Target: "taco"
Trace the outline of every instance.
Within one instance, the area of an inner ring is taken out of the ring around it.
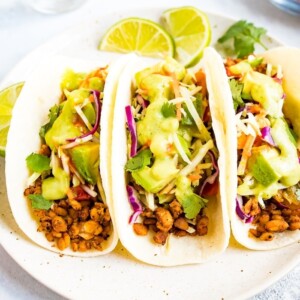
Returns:
[[[107,141],[111,135],[110,122],[119,75],[125,64],[125,57],[113,63],[109,57],[102,55],[96,60],[83,60],[57,56],[39,65],[26,83],[14,109],[8,138],[6,156],[6,173],[7,193],[13,215],[19,227],[32,241],[49,250],[75,256],[93,256],[105,254],[113,250],[118,240],[112,213],[110,185],[107,173],[107,157],[110,145]]]
[[[218,110],[215,106],[215,99],[218,95],[211,88],[212,75],[205,67],[193,74],[171,58],[156,63],[137,58],[127,65],[120,78],[115,104],[112,150],[112,176],[113,204],[117,228],[121,242],[134,257],[146,263],[162,266],[170,266],[204,262],[220,254],[226,249],[229,239],[229,224],[225,200],[225,157],[222,121],[218,117]],[[222,60],[216,61],[222,68]]]
[[[299,95],[294,94],[296,86],[282,83],[291,80],[299,85],[299,77],[294,78],[291,72],[291,68],[296,68],[297,59],[285,66],[285,61],[281,58],[287,53],[281,47],[281,50],[270,50],[270,62],[268,62],[268,52],[258,57],[251,55],[244,59],[227,59],[225,65],[230,85],[221,86],[226,92],[223,104],[225,112],[225,126],[227,127],[228,171],[230,189],[228,190],[229,208],[233,234],[238,242],[250,249],[261,250],[273,249],[285,246],[299,240],[300,236],[300,176],[299,143]]]

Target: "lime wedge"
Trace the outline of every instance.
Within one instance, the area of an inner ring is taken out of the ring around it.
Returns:
[[[164,26],[174,39],[176,48],[175,58],[186,67],[190,67],[196,64],[202,56],[204,48],[209,45],[211,38],[211,27],[208,18],[205,13],[193,7],[180,7],[165,11],[162,16],[162,22]]]
[[[20,82],[10,86],[1,91],[0,92],[0,156],[5,156],[5,149],[7,138],[7,136],[10,124],[12,114],[12,110],[15,103],[21,91],[24,84],[24,82]]]
[[[173,57],[175,52],[173,38],[158,24],[148,20],[137,18],[128,18],[122,20],[111,27],[105,34],[100,43],[99,48],[101,50],[124,53],[135,52],[140,55],[154,57],[163,58],[167,56]]]

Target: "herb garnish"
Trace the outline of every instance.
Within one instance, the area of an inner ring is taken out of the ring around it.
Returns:
[[[218,43],[223,43],[231,39],[234,39],[234,51],[238,58],[242,58],[250,54],[254,53],[256,43],[261,45],[264,49],[268,49],[261,41],[261,37],[266,34],[267,30],[261,27],[257,27],[252,23],[250,23],[244,20],[240,20],[231,26],[225,33],[222,37],[218,39]]]

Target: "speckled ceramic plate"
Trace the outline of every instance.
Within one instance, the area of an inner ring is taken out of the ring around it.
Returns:
[[[30,274],[39,281],[51,289],[68,298],[79,299],[96,297],[106,299],[203,299],[240,299],[249,297],[257,293],[280,278],[300,261],[299,251],[300,247],[299,243],[278,250],[257,252],[246,249],[240,246],[232,239],[229,247],[221,257],[203,264],[166,268],[150,266],[135,260],[120,244],[113,253],[106,256],[91,258],[62,257],[44,249],[31,242],[16,225],[9,206],[5,190],[4,159],[0,159],[0,240],[2,245],[15,261]],[[136,16],[148,18],[157,21],[162,12],[169,7],[163,7],[152,9],[131,11],[113,14],[101,17],[101,22],[97,20],[87,22],[62,34],[33,51],[12,70],[1,84],[0,88],[16,82],[25,80],[35,64],[41,59],[56,54],[62,54],[77,57],[87,57],[91,58],[95,55],[99,39],[108,27],[123,17]],[[213,32],[213,45],[219,36],[235,21],[223,16],[208,13]],[[265,41],[270,48],[281,44],[268,37]]]

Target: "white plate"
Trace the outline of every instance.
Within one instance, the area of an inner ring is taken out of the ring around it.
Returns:
[[[167,268],[154,267],[141,263],[133,258],[120,244],[113,253],[103,257],[89,258],[61,257],[54,253],[41,248],[30,241],[17,226],[11,213],[5,190],[4,167],[4,160],[0,159],[0,240],[2,245],[18,264],[39,281],[51,289],[68,298],[77,299],[90,298],[94,297],[108,299],[219,299],[239,299],[249,297],[257,293],[280,278],[300,261],[299,248],[299,243],[279,250],[257,252],[248,250],[240,246],[232,239],[226,252],[219,258],[201,265],[195,265]],[[100,21],[89,21],[60,35],[34,51],[19,63],[7,76],[0,86],[2,87],[18,81],[25,80],[31,70],[39,60],[55,54],[63,54],[78,57],[91,57],[97,52],[96,48],[101,36],[109,26],[121,18],[129,16],[138,16],[157,20],[166,7],[150,10],[139,10],[104,16]],[[209,16],[213,30],[213,44],[222,33],[232,24],[233,20],[210,13]],[[270,47],[280,44],[273,39],[266,39]]]

